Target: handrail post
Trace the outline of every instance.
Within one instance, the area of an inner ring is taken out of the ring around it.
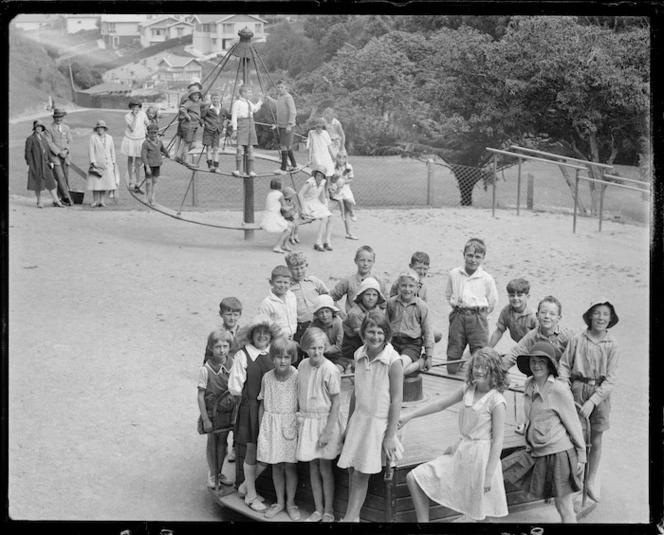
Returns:
[[[606,188],[606,186],[602,184],[600,184],[600,189],[599,210],[599,232],[603,231],[602,230],[603,208],[603,200]]]
[[[576,230],[577,214],[578,193],[579,177],[579,171],[577,168],[575,175],[575,180],[574,199],[573,222],[573,234]]]
[[[192,172],[192,179],[191,183],[192,189],[192,206],[195,207],[197,206],[198,202],[196,186],[196,172],[194,169]]]
[[[496,194],[497,171],[497,155],[495,152],[493,155],[493,180],[492,203],[492,217],[495,217]]]
[[[426,163],[427,169],[427,206],[432,207],[433,181],[433,159],[429,158]]]
[[[520,199],[521,179],[522,163],[522,159],[523,158],[519,157],[518,162],[517,186],[517,202],[516,206],[517,210],[517,217],[520,213]]]

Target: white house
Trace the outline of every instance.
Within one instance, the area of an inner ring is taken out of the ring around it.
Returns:
[[[13,19],[12,24],[18,29],[26,31],[36,31],[56,21],[59,16],[51,14],[19,14]]]
[[[141,36],[142,23],[154,17],[154,15],[138,14],[101,14],[101,35],[108,48],[117,48],[124,45],[139,41]]]
[[[266,41],[265,25],[267,21],[255,15],[207,15],[196,15],[194,20],[195,24],[193,35],[193,48],[203,54],[218,53],[224,53],[239,39],[238,32],[246,27],[254,33],[253,42],[262,42]]]
[[[175,15],[165,15],[156,17],[141,23],[141,29],[140,42],[142,47],[144,48],[175,38],[193,34],[194,23],[185,21],[181,16]]]
[[[168,53],[164,53],[161,59],[157,65],[159,76],[159,82],[166,83],[188,81],[194,78],[202,79],[202,65],[200,61],[193,57],[186,57],[178,56]]]
[[[71,34],[83,31],[94,30],[98,28],[97,24],[100,21],[101,15],[97,14],[68,14],[64,16],[66,23],[66,29],[67,33]]]

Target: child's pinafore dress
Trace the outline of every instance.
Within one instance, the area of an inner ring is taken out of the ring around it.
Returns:
[[[480,520],[488,516],[500,517],[508,514],[506,497],[500,460],[498,462],[491,483],[490,491],[484,492],[485,474],[491,447],[492,429],[492,421],[491,412],[496,405],[506,402],[502,394],[493,388],[474,404],[473,402],[475,387],[466,387],[459,415],[459,431],[462,437],[441,456],[427,463],[419,465],[412,472],[418,484],[431,500],[462,513],[476,520]]]
[[[257,398],[264,401],[264,411],[258,436],[257,451],[257,460],[268,464],[289,463],[296,463],[297,433],[297,425],[296,418],[298,402],[297,393],[298,371],[291,365],[291,375],[283,382],[278,380],[273,369],[263,376],[261,391]]]
[[[256,444],[259,432],[258,410],[259,406],[258,396],[260,392],[262,378],[264,374],[274,368],[274,364],[267,353],[260,354],[256,359],[252,361],[246,349],[247,348],[243,348],[247,360],[246,379],[242,390],[241,399],[235,429],[235,439],[237,443],[246,445],[251,443]]]
[[[334,364],[325,358],[319,366],[312,366],[308,358],[302,361],[298,367],[299,376],[298,385],[299,410],[298,415],[298,437],[297,460],[306,462],[316,459],[334,460],[341,451],[342,439],[342,433],[341,410],[330,440],[324,448],[318,447],[318,441],[326,426],[332,404],[330,395],[340,395],[341,389],[341,381],[340,372]]]
[[[355,409],[348,423],[346,437],[338,463],[339,468],[352,468],[366,474],[379,473],[385,463],[385,455],[382,446],[388,424],[389,409],[391,401],[389,373],[390,366],[400,357],[389,342],[381,353],[370,362],[364,345],[355,353]]]

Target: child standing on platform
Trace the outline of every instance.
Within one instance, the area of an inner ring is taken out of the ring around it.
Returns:
[[[339,316],[340,311],[334,304],[334,302],[329,295],[324,294],[317,297],[314,302],[314,319],[310,326],[320,329],[326,336],[328,341],[328,346],[325,351],[324,355],[334,364],[338,367],[341,374],[352,361],[349,359],[344,359],[341,354],[341,348],[343,340],[343,333],[342,320]]]
[[[260,314],[238,333],[238,343],[241,348],[235,355],[228,382],[228,389],[233,396],[240,397],[238,412],[234,432],[237,445],[246,448],[243,467],[244,481],[238,486],[238,494],[245,499],[246,505],[258,512],[265,512],[267,508],[262,497],[256,493],[255,482],[267,466],[257,462],[257,442],[259,431],[259,403],[258,399],[263,375],[274,367],[269,355],[270,343],[280,335],[279,327],[267,316]],[[235,473],[240,473],[237,467]]]
[[[170,158],[168,151],[158,136],[159,127],[155,124],[149,124],[147,128],[147,138],[143,143],[141,154],[141,159],[143,163],[146,177],[146,192],[149,205],[154,205],[155,201],[157,180],[160,175],[160,170],[162,163],[162,155],[167,158]]]
[[[325,124],[322,119],[317,119],[314,124],[312,129],[308,133],[306,144],[308,151],[310,165],[321,168],[325,177],[331,176],[334,171],[334,162],[336,155],[334,154],[332,141],[328,133],[324,130]]]
[[[591,425],[590,434],[591,444],[588,461],[588,472],[587,491],[590,498],[597,502],[600,498],[597,477],[601,457],[603,432],[609,429],[609,416],[611,408],[611,394],[615,385],[619,360],[618,344],[615,338],[607,331],[619,321],[614,307],[606,298],[601,297],[593,301],[582,317],[588,328],[571,338],[561,358],[559,365],[559,379],[566,381],[570,385],[575,402],[581,406],[580,414],[584,426],[587,417]]]
[[[236,404],[228,389],[228,381],[233,358],[229,354],[232,341],[232,335],[226,331],[218,329],[211,332],[208,337],[205,355],[205,361],[199,372],[198,385],[198,403],[200,414],[198,425],[198,433],[207,435],[207,446],[206,453],[209,470],[207,480],[207,487],[216,488],[216,477],[223,485],[233,485],[221,472],[226,452],[229,429],[217,434],[217,463],[215,467],[215,431],[233,426],[233,415]]]
[[[232,137],[236,139],[237,143],[236,158],[236,169],[231,173],[236,176],[240,176],[243,157],[246,153],[247,161],[247,165],[246,174],[251,177],[257,176],[253,169],[254,163],[254,157],[253,148],[257,143],[257,137],[253,115],[262,108],[262,99],[257,104],[251,103],[252,90],[250,86],[242,85],[239,89],[239,97],[233,104],[231,108],[231,119]]]
[[[340,454],[342,441],[342,426],[340,410],[340,374],[334,365],[323,356],[328,342],[325,334],[317,328],[309,328],[301,339],[301,347],[309,356],[298,365],[298,397],[299,403],[297,460],[303,462],[309,462],[311,484],[315,507],[315,511],[305,520],[311,522],[334,522],[333,506],[335,485],[332,462]]]
[[[277,324],[281,330],[282,336],[291,339],[297,330],[297,303],[295,295],[290,291],[291,279],[291,275],[289,269],[285,266],[281,265],[276,267],[272,270],[270,280],[271,292],[263,301],[259,306],[259,313],[264,314]]]
[[[537,327],[537,320],[536,313],[528,303],[530,284],[526,279],[518,278],[510,281],[507,286],[507,291],[509,300],[509,304],[503,308],[499,316],[496,328],[489,341],[488,346],[495,347],[502,337],[505,330],[509,330],[510,335],[514,341],[518,343],[528,332]]]
[[[362,282],[370,276],[379,282],[383,296],[387,295],[384,283],[374,276],[371,271],[374,264],[376,255],[373,249],[367,245],[362,245],[357,250],[354,259],[357,269],[356,273],[341,280],[337,283],[330,293],[334,301],[337,302],[346,296],[345,311],[347,314],[354,304],[354,299]]]
[[[481,520],[487,516],[498,517],[506,516],[508,512],[500,459],[504,438],[504,428],[507,403],[502,393],[509,384],[507,373],[502,369],[498,353],[490,348],[482,348],[473,355],[467,369],[465,385],[455,393],[401,416],[399,423],[400,429],[413,419],[442,411],[462,401],[458,419],[461,438],[440,457],[418,466],[406,475],[406,480],[415,509],[417,522],[429,522],[429,499],[464,514],[468,519]]]
[[[221,105],[221,96],[216,93],[211,96],[211,100],[203,105],[201,110],[201,114],[204,124],[202,143],[207,150],[207,160],[208,170],[212,172],[217,172],[219,168],[218,154],[220,137],[224,127],[224,123],[227,118],[227,112]]]
[[[488,316],[496,306],[498,299],[496,286],[492,276],[482,268],[487,249],[485,244],[481,239],[471,238],[465,245],[463,250],[464,266],[455,268],[450,271],[446,292],[446,298],[452,309],[449,318],[449,325],[447,355],[447,360],[460,360],[467,344],[470,348],[471,354],[476,350],[486,346],[489,340]],[[456,373],[460,365],[448,365],[448,373]]]
[[[287,243],[293,229],[293,224],[285,219],[281,212],[281,210],[288,205],[281,190],[282,184],[280,178],[273,178],[270,182],[270,191],[266,197],[265,208],[260,227],[270,233],[280,233],[277,244],[273,247],[273,252],[285,254],[293,249]]]
[[[332,224],[332,215],[328,207],[328,201],[326,187],[325,171],[322,167],[314,166],[311,171],[311,176],[306,180],[299,193],[300,203],[303,217],[313,219],[319,219],[319,227],[314,249],[318,251],[333,250],[330,243],[331,239]]]
[[[381,291],[379,282],[371,276],[362,281],[354,300],[354,305],[350,310],[342,322],[342,326],[344,333],[342,344],[342,356],[347,359],[351,360],[351,372],[354,368],[354,352],[364,344],[361,337],[361,325],[368,312],[385,303],[386,301]]]
[[[292,521],[300,520],[300,513],[294,501],[297,488],[297,459],[296,455],[297,443],[298,372],[291,364],[297,360],[297,346],[294,341],[278,338],[271,343],[269,352],[274,368],[263,375],[260,393],[257,398],[260,402],[259,413],[260,430],[258,435],[257,460],[261,463],[272,465],[272,476],[277,500],[265,513],[265,518],[272,518],[285,508]]]
[[[143,143],[146,137],[146,129],[149,123],[147,116],[142,110],[142,106],[141,101],[131,98],[128,105],[131,110],[125,116],[126,129],[121,146],[121,151],[127,155],[127,169],[129,180],[129,189],[141,194],[144,193],[140,188],[140,176],[141,154]]]
[[[368,313],[362,325],[362,337],[365,343],[355,354],[355,387],[351,398],[349,416],[345,441],[338,463],[339,468],[350,468],[349,496],[346,513],[343,522],[359,522],[361,509],[365,501],[370,475],[380,472],[386,461],[386,457],[391,461],[395,461],[402,457],[403,448],[396,435],[403,394],[403,379],[401,358],[390,343],[391,331],[389,322],[382,312],[375,310]]]
[[[195,140],[197,129],[204,124],[201,115],[201,100],[203,96],[202,91],[193,86],[188,95],[188,99],[180,106],[179,111],[180,117],[182,118],[181,127],[182,140],[180,146],[180,152],[174,160],[191,168],[196,168],[199,166],[189,162],[189,153]]]

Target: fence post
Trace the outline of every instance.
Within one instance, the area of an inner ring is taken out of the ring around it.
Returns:
[[[521,182],[522,160],[522,158],[519,158],[518,161],[517,187],[517,202],[516,200],[517,206],[517,217],[520,213],[520,200]]]
[[[433,159],[429,158],[426,163],[427,167],[427,204],[429,207],[432,206],[433,194]]]
[[[495,152],[493,155],[493,180],[492,203],[492,217],[495,217],[496,192],[497,172],[497,155]]]
[[[532,210],[534,206],[534,175],[528,172],[527,177],[527,209]]]
[[[579,177],[579,171],[577,168],[575,175],[575,180],[574,199],[573,222],[573,234],[576,230],[577,214],[578,193]]]
[[[606,188],[607,187],[602,184],[600,184],[600,189],[599,210],[599,232],[603,231],[602,230],[603,210],[603,200]]]
[[[192,206],[196,207],[198,203],[196,184],[196,170],[192,171],[192,179],[191,183],[192,189]]]

